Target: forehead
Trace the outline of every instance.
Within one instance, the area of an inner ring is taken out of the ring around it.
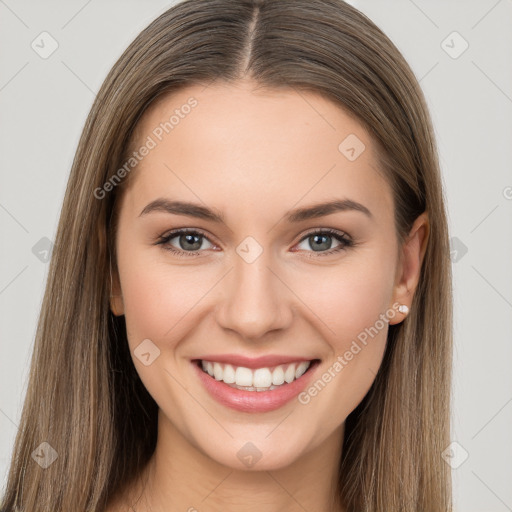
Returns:
[[[242,203],[246,206],[273,208],[278,203],[287,209],[297,204],[348,196],[352,199],[386,210],[392,209],[391,190],[378,167],[378,157],[370,136],[359,122],[336,104],[316,93],[287,89],[275,90],[263,89],[252,81],[233,83],[217,83],[207,86],[193,85],[159,98],[143,116],[137,125],[134,150],[150,147],[140,159],[133,173],[130,190],[145,202],[164,195],[187,200],[199,200],[222,210],[229,204]]]

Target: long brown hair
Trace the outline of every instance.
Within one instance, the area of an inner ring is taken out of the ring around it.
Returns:
[[[123,166],[137,121],[155,98],[188,85],[251,78],[263,86],[321,93],[355,117],[371,134],[379,152],[379,162],[394,192],[396,233],[402,242],[414,221],[424,210],[429,214],[430,233],[419,282],[409,315],[403,323],[390,326],[384,360],[369,393],[347,419],[339,481],[339,494],[348,512],[431,511],[451,510],[451,477],[441,453],[450,441],[450,415],[452,331],[451,272],[446,214],[435,140],[425,100],[415,76],[396,47],[369,18],[341,0],[187,0],[170,8],[141,32],[114,65],[98,93],[82,133],[67,185],[34,346],[29,382],[2,507],[6,511],[103,511],[108,500],[140,474],[155,449],[157,429],[157,406],[140,381],[130,356],[123,317],[113,317],[109,305],[111,271],[115,271],[113,211],[122,187],[116,187],[101,200],[94,194]],[[30,455],[44,441],[59,455],[56,461],[44,470]]]

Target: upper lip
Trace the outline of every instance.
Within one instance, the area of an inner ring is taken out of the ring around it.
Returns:
[[[206,355],[194,360],[202,360],[227,364],[239,367],[244,367],[253,369],[278,366],[282,364],[316,360],[314,358],[307,358],[296,356],[297,357],[286,355],[268,355],[255,358],[233,354],[213,354],[211,355]]]

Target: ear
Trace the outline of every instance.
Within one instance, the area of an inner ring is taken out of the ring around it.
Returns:
[[[397,270],[393,294],[393,304],[397,303],[405,305],[410,309],[415,291],[419,281],[421,269],[427,245],[430,229],[428,214],[424,212],[418,216],[400,250],[401,260]],[[397,312],[397,316],[388,323],[393,324],[398,323],[404,319],[407,313]]]
[[[120,316],[124,314],[124,305],[118,272],[116,268],[112,269],[112,266],[110,271],[111,279],[110,309],[115,316]]]

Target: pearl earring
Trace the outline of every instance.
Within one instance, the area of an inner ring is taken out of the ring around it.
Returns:
[[[400,313],[407,314],[409,311],[408,305],[402,304],[398,307],[398,310]]]

